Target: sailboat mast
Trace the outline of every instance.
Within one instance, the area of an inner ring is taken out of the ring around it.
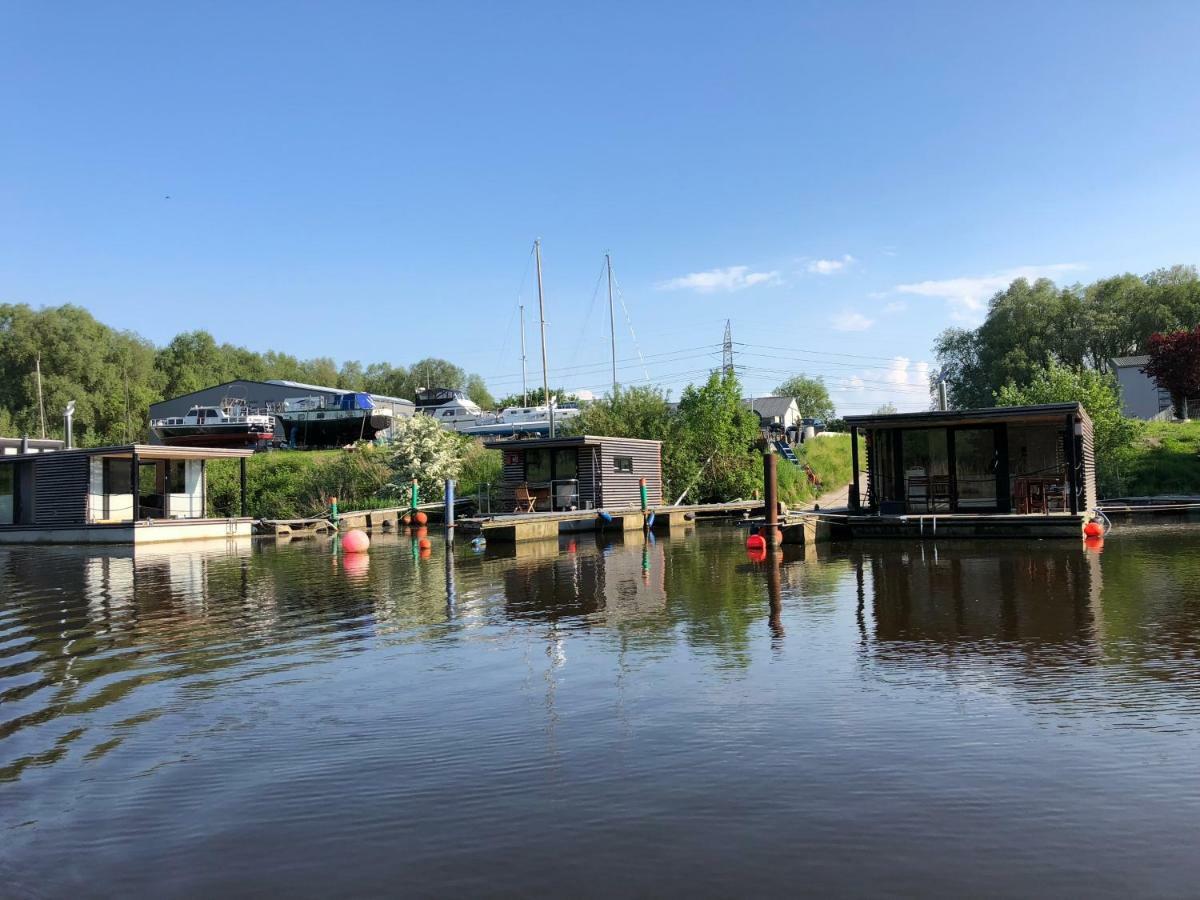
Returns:
[[[543,281],[539,239],[535,241],[535,250],[540,323],[544,400],[547,404],[549,424],[549,438],[555,438],[554,406],[550,401],[550,396],[548,386],[548,377],[544,306]]]
[[[524,304],[519,304],[520,318],[520,331],[521,353],[522,375],[522,406],[528,406],[527,368],[526,339],[524,324]]]
[[[613,300],[611,254],[605,253],[606,260],[608,291],[608,299],[610,318],[610,332],[612,367],[612,390],[614,401],[616,397],[618,385],[617,378],[615,334],[615,321]]]

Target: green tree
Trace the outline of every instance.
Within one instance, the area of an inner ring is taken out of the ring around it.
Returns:
[[[482,377],[476,374],[470,374],[466,378],[463,388],[471,400],[484,409],[496,409],[496,401],[488,389]]]
[[[1098,479],[1102,495],[1121,491],[1122,471],[1131,447],[1141,430],[1141,422],[1122,417],[1119,396],[1115,382],[1111,376],[1086,369],[1073,369],[1057,364],[1052,364],[1037,373],[1024,385],[1009,384],[1003,387],[996,396],[996,404],[1003,406],[1020,406],[1050,403],[1077,402],[1082,404],[1093,422]]]
[[[700,502],[751,497],[759,487],[760,480],[757,455],[753,452],[759,437],[758,417],[742,403],[741,387],[736,375],[714,372],[703,386],[688,385],[679,401],[677,441],[694,463],[699,463],[695,486],[686,489]]]
[[[775,393],[780,396],[792,397],[796,400],[800,416],[804,418],[813,418],[823,421],[827,421],[835,417],[835,409],[823,380],[800,374],[787,379],[775,389]]]
[[[402,418],[393,425],[393,439],[389,447],[389,465],[393,473],[391,488],[393,494],[401,498],[407,497],[412,481],[417,480],[421,497],[427,500],[436,500],[443,496],[445,479],[458,477],[469,439],[441,427],[432,416],[419,415],[409,418]]]

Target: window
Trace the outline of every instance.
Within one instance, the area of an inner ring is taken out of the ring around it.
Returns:
[[[15,467],[11,464],[0,465],[0,525],[9,525],[14,524],[15,498],[15,482],[14,477]]]
[[[186,462],[183,460],[172,460],[167,462],[167,470],[168,492],[174,494],[181,494],[186,493]]]
[[[550,452],[544,449],[531,449],[526,451],[525,456],[526,482],[549,482],[552,478],[552,466]]]
[[[554,480],[574,479],[577,477],[577,454],[574,448],[555,450],[554,455]]]
[[[633,473],[633,458],[630,456],[614,456],[614,471],[622,473]]]
[[[104,493],[110,495],[123,495],[131,493],[130,482],[131,468],[129,460],[105,458],[103,464]]]

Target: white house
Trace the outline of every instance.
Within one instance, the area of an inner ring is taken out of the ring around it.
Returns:
[[[1110,362],[1112,369],[1116,376],[1121,397],[1122,413],[1127,417],[1147,420],[1164,417],[1169,418],[1172,414],[1172,402],[1169,392],[1160,389],[1155,381],[1144,373],[1143,368],[1149,361],[1149,355],[1113,358]]]
[[[742,402],[757,414],[763,427],[775,427],[779,429],[786,429],[795,427],[799,425],[801,418],[797,403],[793,397],[768,396],[747,399]]]

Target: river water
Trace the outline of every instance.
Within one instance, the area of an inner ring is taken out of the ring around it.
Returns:
[[[784,554],[778,565],[748,561],[739,531],[719,527],[647,544],[640,534],[607,546],[590,536],[543,546],[476,551],[461,539],[448,555],[440,537],[424,557],[407,537],[380,538],[367,557],[337,557],[326,542],[221,544],[146,552],[75,549],[0,549],[0,893],[6,896],[346,894],[507,895],[554,892],[563,896],[806,894],[1196,896],[1200,880],[1200,530],[1160,527],[1114,532],[1100,552],[1069,541],[840,544]]]

